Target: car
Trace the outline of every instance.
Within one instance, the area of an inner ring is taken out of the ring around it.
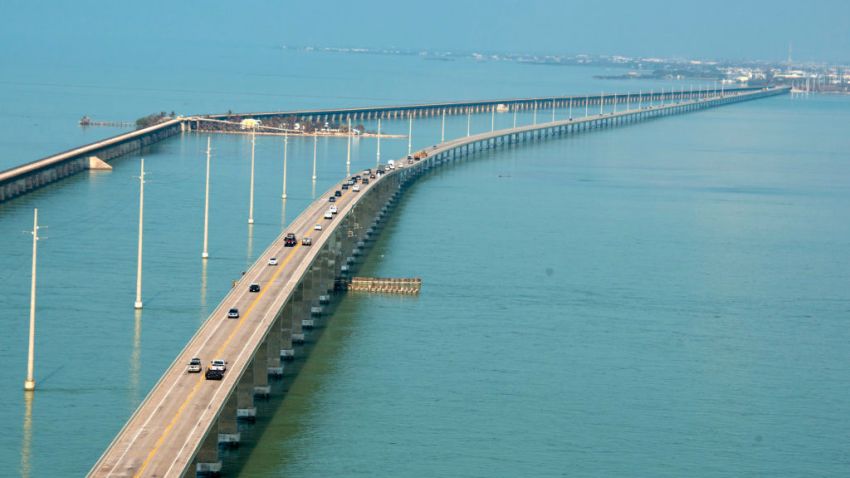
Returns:
[[[333,214],[337,214],[338,210],[336,206],[334,205],[333,205],[329,207],[329,211]]]
[[[213,360],[212,360],[208,369],[211,370],[215,370],[223,372],[226,370],[226,361],[222,359],[215,359]]]
[[[336,197],[334,196],[330,196],[328,201],[332,203],[336,201]]]
[[[314,230],[318,231],[322,231],[323,228],[321,224],[317,224],[314,226]]]
[[[187,372],[190,373],[200,373],[202,369],[201,361],[200,358],[195,357],[191,359],[187,367]]]
[[[336,190],[334,193],[335,198],[336,197],[340,197],[342,196],[342,192],[340,190]]]
[[[270,259],[269,257],[268,264],[270,266],[277,266],[278,264],[278,259],[275,257],[271,257]]]
[[[228,312],[227,317],[230,319],[236,319],[240,317],[239,310],[236,308],[231,308]]]
[[[369,178],[372,179],[376,179],[376,175],[374,174],[370,174]]]
[[[285,235],[284,242],[284,246],[287,247],[294,247],[297,243],[297,238],[295,234],[293,233],[288,233]]]
[[[362,178],[364,179],[360,182],[364,185],[370,184],[369,183],[369,178]],[[371,177],[374,178],[374,176]]]
[[[344,191],[345,190],[349,189],[350,183],[346,182],[347,183],[343,183],[341,187]]]
[[[359,192],[361,190],[359,185],[356,185],[352,187],[352,191],[355,192]]]
[[[311,246],[312,244],[312,238],[310,237],[303,237],[302,240],[302,245],[305,246]]]
[[[329,211],[326,211],[324,215],[324,219],[333,219],[333,213],[328,210]]]
[[[254,293],[260,292],[260,285],[257,283],[253,283],[249,285],[249,292]]]
[[[208,369],[205,373],[205,379],[208,380],[219,380],[219,381],[223,379],[223,372],[219,370]]]

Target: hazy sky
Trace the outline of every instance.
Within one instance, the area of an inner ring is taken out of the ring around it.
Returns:
[[[36,55],[51,50],[106,52],[119,47],[136,54],[151,54],[145,47],[145,38],[156,37],[180,41],[180,49],[209,47],[236,42],[257,45],[281,45],[362,46],[577,54],[581,53],[731,58],[785,59],[789,42],[793,42],[794,59],[850,61],[850,0],[769,1],[753,0],[686,1],[640,0],[501,0],[483,1],[441,0],[417,1],[358,0],[338,1],[180,0],[131,2],[86,0],[42,2],[3,0],[0,4],[0,40],[3,49],[16,49]]]

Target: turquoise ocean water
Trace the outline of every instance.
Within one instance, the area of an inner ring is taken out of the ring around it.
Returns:
[[[417,298],[345,296],[296,377],[285,379],[286,397],[263,404],[267,417],[245,430],[246,444],[224,458],[227,472],[244,476],[845,476],[850,469],[849,392],[850,240],[850,142],[846,133],[850,103],[843,97],[781,97],[488,153],[429,175],[411,187],[364,265],[363,274],[423,277],[423,293]],[[257,225],[247,226],[249,140],[236,136],[214,136],[210,262],[200,262],[205,137],[185,134],[146,150],[145,311],[133,312],[139,155],[116,160],[113,172],[82,174],[0,206],[0,317],[5,333],[0,341],[2,418],[6,431],[0,438],[0,463],[10,474],[28,476],[85,474],[192,333],[249,263],[312,199],[345,173],[345,140],[322,138],[319,143],[319,182],[309,181],[312,139],[290,141],[289,201],[280,201],[282,150],[281,138],[258,138]],[[670,88],[668,84],[593,81],[594,69],[472,62],[429,62],[416,57],[351,56],[270,51],[224,58],[243,67],[225,74],[194,59],[179,69],[165,61],[143,72],[120,65],[100,65],[103,75],[81,78],[72,66],[58,64],[50,81],[40,81],[39,65],[23,65],[0,86],[6,108],[0,116],[0,169],[110,134],[104,129],[79,130],[74,121],[83,114],[106,119],[131,119],[160,109],[182,112],[271,109]],[[36,379],[40,388],[29,401],[21,390],[25,369],[30,257],[32,208],[39,207],[45,240],[40,243]],[[414,145],[425,146],[439,139],[439,119],[424,119],[414,126]],[[360,138],[353,147],[354,169],[375,164],[375,142]],[[406,153],[405,139],[383,142],[385,160]],[[447,136],[465,135],[466,118],[450,118]],[[489,129],[489,116],[474,117],[473,130]],[[386,123],[387,131],[406,134],[406,122]],[[508,126],[512,118],[502,114],[497,125]]]

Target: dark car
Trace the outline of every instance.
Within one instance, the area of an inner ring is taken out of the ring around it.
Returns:
[[[363,185],[368,185],[369,183],[369,179],[367,178],[363,178],[361,182],[362,182]]]
[[[341,197],[342,193],[340,190],[336,190],[334,193],[334,196],[337,197]]]
[[[350,184],[348,183],[343,183],[341,187],[344,191],[345,190],[349,189]]]
[[[223,378],[223,372],[219,370],[215,370],[209,369],[205,372],[205,376],[206,380],[222,380]]]
[[[330,198],[329,196],[329,202],[336,202],[336,198],[335,196],[331,196]]]
[[[253,283],[249,285],[249,292],[254,293],[260,292],[260,285],[256,283]]]
[[[297,242],[297,239],[294,233],[287,233],[284,239],[284,246],[287,247],[292,247],[296,246]]]
[[[233,319],[237,319],[240,317],[239,310],[235,308],[231,308],[228,312],[227,317]]]

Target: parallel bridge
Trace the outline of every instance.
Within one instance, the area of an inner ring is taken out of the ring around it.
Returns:
[[[197,130],[203,119],[232,120],[239,118],[250,118],[263,119],[290,117],[303,118],[313,121],[341,122],[349,120],[384,119],[446,115],[463,115],[493,112],[499,105],[503,105],[513,112],[527,110],[539,111],[541,120],[554,108],[587,109],[607,105],[645,104],[651,102],[666,102],[700,100],[721,93],[725,95],[759,91],[755,88],[737,88],[719,91],[714,90],[651,92],[644,93],[545,97],[385,106],[375,106],[351,108],[242,113],[219,115],[199,115],[188,117],[180,117],[140,130],[122,134],[37,160],[0,172],[0,203],[60,180],[89,168],[89,158],[93,156],[105,161],[136,151],[182,132]]]
[[[322,217],[328,205],[326,196],[313,203],[284,231],[313,239],[313,245],[283,248],[283,233],[263,253],[187,344],[109,446],[90,472],[92,477],[189,476],[220,471],[219,447],[240,442],[237,419],[255,417],[254,397],[270,394],[269,377],[281,376],[286,359],[294,355],[293,344],[303,341],[316,320],[321,320],[336,279],[347,277],[407,184],[432,169],[469,158],[480,151],[503,147],[513,147],[537,140],[566,137],[588,131],[787,93],[788,87],[729,92],[722,96],[682,101],[673,104],[501,130],[456,139],[428,148],[428,157],[419,161],[398,160],[401,166],[374,180],[359,192],[345,191],[337,203],[340,212],[330,221]],[[200,357],[205,363],[217,357],[227,360],[228,369],[222,381],[206,381],[202,375],[187,374],[185,366],[192,357]],[[230,307],[240,308],[241,319],[227,319],[225,315]],[[260,293],[248,293],[248,283],[260,283]],[[280,259],[279,266],[266,265],[272,255]],[[314,224],[323,224],[323,231],[314,230]]]

